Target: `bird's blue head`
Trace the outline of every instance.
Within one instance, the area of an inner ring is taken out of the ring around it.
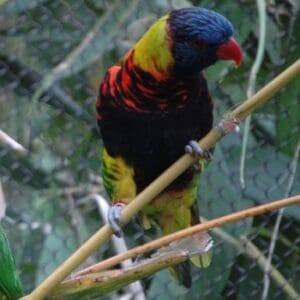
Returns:
[[[225,17],[211,10],[195,7],[190,7],[171,11],[168,20],[168,26],[171,39],[171,50],[175,62],[174,71],[178,74],[194,74],[201,71],[210,65],[215,63],[219,59],[234,60],[237,66],[242,62],[242,52],[238,44],[233,38],[233,26]]]

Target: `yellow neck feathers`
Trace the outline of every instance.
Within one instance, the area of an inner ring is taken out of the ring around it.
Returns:
[[[158,20],[156,23],[154,23],[133,48],[134,52],[133,63],[140,68],[145,71],[150,73],[157,78],[161,78],[162,79],[167,76],[170,68],[174,62],[172,55],[169,48],[170,41],[168,36],[167,27],[167,22],[168,14]]]

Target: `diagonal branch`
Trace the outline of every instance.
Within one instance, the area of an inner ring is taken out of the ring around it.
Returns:
[[[99,263],[77,273],[76,276],[86,274],[93,272],[97,272],[105,270],[114,266],[122,261],[153,250],[159,248],[177,240],[182,239],[200,232],[206,231],[223,225],[228,224],[261,214],[284,207],[300,203],[300,195],[280,200],[250,208],[230,214],[202,223],[193,226],[166,236],[159,238],[155,240],[134,248],[126,252],[107,259]]]
[[[48,300],[63,299],[83,299],[94,299],[120,289],[135,281],[150,275],[161,270],[182,262],[189,258],[187,251],[179,250],[174,250],[152,258],[145,259],[138,263],[133,264],[125,269],[117,269],[105,271],[103,272],[90,274],[70,279],[59,284],[47,298]],[[130,299],[134,299],[131,296]]]
[[[16,155],[21,156],[26,156],[28,152],[21,144],[16,141],[11,137],[3,131],[0,128],[0,145],[3,146],[7,147],[10,151],[14,152]]]
[[[131,282],[145,277],[159,271],[164,268],[180,263],[190,257],[190,253],[187,249],[191,246],[185,243],[185,248],[175,249],[164,252],[159,250],[170,247],[161,248],[152,256],[136,263],[132,263],[123,269],[102,270],[101,266],[98,270],[95,266],[81,271],[73,275],[72,278],[62,282],[56,288],[48,297],[50,299],[72,299],[76,298],[85,299],[89,299],[92,297],[98,297],[119,289],[127,285]],[[238,239],[231,236],[231,235],[219,228],[213,228],[212,231],[214,233],[227,243],[231,245],[239,251],[256,262],[259,267],[263,270],[266,263],[267,259],[255,245],[245,237]],[[299,295],[296,291],[278,270],[272,264],[270,267],[270,275],[276,284],[280,286],[287,295],[292,299],[298,299]],[[208,220],[201,218],[204,222]]]
[[[107,225],[101,228],[84,244],[78,249],[61,265],[25,299],[35,300],[42,299],[60,282],[109,239],[112,234],[111,228]],[[125,224],[146,205],[169,185],[174,180],[192,165],[195,160],[189,155],[185,154],[180,158],[138,195],[135,198],[122,212],[121,224]],[[296,78],[300,75],[300,58],[296,62],[279,75],[252,97],[243,103],[229,114],[229,118],[242,120],[259,107],[261,106],[282,88],[286,86],[290,81]],[[218,128],[213,128],[206,136],[198,142],[202,149],[209,149],[215,145],[223,136]]]

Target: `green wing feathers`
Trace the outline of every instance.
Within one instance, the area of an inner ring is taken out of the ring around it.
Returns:
[[[129,203],[136,195],[136,186],[134,180],[134,172],[133,168],[128,165],[123,158],[119,157],[113,157],[109,155],[105,148],[102,151],[102,173],[104,186],[110,198],[113,203],[120,202]]]

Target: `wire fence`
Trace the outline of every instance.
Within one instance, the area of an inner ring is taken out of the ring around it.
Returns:
[[[6,210],[2,220],[12,246],[25,291],[29,292],[103,224],[103,219],[99,213],[96,195],[106,196],[102,185],[100,152],[101,140],[96,127],[94,107],[98,86],[108,67],[119,62],[120,58],[134,43],[152,22],[171,8],[193,4],[214,9],[228,17],[236,27],[235,37],[242,46],[245,56],[243,65],[235,70],[228,64],[220,63],[210,68],[206,74],[215,105],[215,120],[219,120],[228,110],[245,99],[250,69],[255,57],[258,37],[257,9],[255,1],[148,1],[132,0],[118,1],[70,0],[66,1],[26,0],[3,0],[0,4],[0,130],[25,147],[27,152],[18,151],[0,134],[0,179],[4,197],[0,197],[0,217],[6,205]],[[171,299],[261,299],[269,276],[270,282],[266,299],[291,299],[300,289],[300,206],[284,209],[278,234],[272,237],[278,211],[223,227],[224,235],[212,232],[215,241],[212,265],[206,269],[192,268],[193,286],[189,291],[172,280],[166,269],[142,281],[143,292],[136,293],[126,289],[105,297],[115,299]],[[299,80],[295,80],[262,109],[253,115],[246,154],[245,186],[242,190],[240,182],[241,133],[228,136],[215,148],[214,158],[201,177],[198,198],[201,216],[210,219],[251,206],[297,194],[300,190],[300,176],[298,164],[300,144]],[[295,1],[267,1],[267,33],[264,60],[257,79],[257,90],[299,57],[300,24],[299,4]],[[124,228],[128,248],[138,245],[157,237],[155,230],[145,231],[134,221]],[[87,266],[115,254],[111,241],[83,264]],[[273,271],[269,273],[264,262],[260,266],[258,257],[270,255],[270,242],[276,240],[275,250],[271,254]],[[231,243],[232,239],[241,244],[247,240],[259,252],[255,258]],[[274,280],[273,272],[279,272],[283,279]]]

